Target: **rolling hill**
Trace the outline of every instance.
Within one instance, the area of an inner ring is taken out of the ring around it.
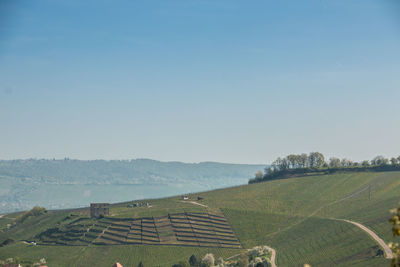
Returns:
[[[18,214],[9,214],[0,219],[0,241],[10,238],[17,242],[0,248],[0,259],[17,256],[26,261],[37,261],[44,256],[50,266],[110,266],[117,260],[125,266],[136,266],[141,260],[145,266],[171,266],[181,260],[186,260],[193,254],[200,256],[210,252],[217,256],[226,258],[258,245],[267,245],[276,249],[278,266],[303,266],[304,262],[316,266],[388,266],[390,260],[375,256],[380,248],[377,242],[357,226],[337,219],[347,219],[361,223],[376,233],[386,242],[393,241],[389,222],[389,209],[398,205],[400,193],[400,172],[370,172],[348,173],[344,172],[327,175],[317,175],[276,180],[210,191],[191,195],[189,200],[183,202],[180,197],[146,200],[151,206],[132,207],[132,202],[113,204],[110,208],[111,215],[100,219],[90,219],[88,208],[69,210],[50,211],[46,214],[30,218],[6,231],[7,225],[13,223]],[[182,234],[177,229],[191,226],[193,229]],[[37,241],[37,246],[26,244],[22,240]],[[132,244],[123,243],[129,240],[135,240],[136,236],[141,240]],[[222,246],[226,240],[238,246]],[[172,226],[168,229],[159,231],[163,224]],[[203,228],[203,233],[196,232],[198,228]],[[218,237],[218,241],[211,241],[213,237]],[[214,230],[214,235],[206,235]],[[199,196],[204,199],[197,200]]]

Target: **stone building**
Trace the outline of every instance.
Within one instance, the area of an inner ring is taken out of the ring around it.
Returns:
[[[102,215],[109,215],[109,203],[91,203],[90,206],[90,214],[92,218],[97,218],[101,216]]]

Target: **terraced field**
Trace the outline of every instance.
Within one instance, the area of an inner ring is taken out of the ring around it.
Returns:
[[[210,247],[233,248],[241,248],[241,245],[233,232],[231,227],[223,216],[205,213],[177,213],[159,217],[131,218],[103,218],[98,220],[80,217],[73,221],[58,227],[48,229],[37,236],[39,244],[52,245],[61,245],[76,246],[93,244],[96,245],[170,245],[189,246]]]
[[[386,242],[393,241],[388,221],[390,209],[398,205],[400,198],[400,172],[367,172],[363,173],[337,173],[332,175],[300,177],[266,182],[223,189],[190,195],[191,202],[199,196],[203,198],[200,202],[203,206],[181,201],[178,197],[150,200],[152,207],[128,208],[128,202],[111,205],[109,217],[97,220],[88,219],[88,209],[64,211],[54,211],[36,218],[31,218],[22,224],[0,233],[0,241],[10,237],[16,240],[31,240],[36,239],[48,245],[29,246],[20,242],[12,245],[0,248],[0,259],[13,256],[30,259],[48,258],[49,266],[84,266],[89,263],[98,266],[109,266],[115,259],[128,266],[137,266],[140,260],[148,266],[170,266],[182,259],[187,260],[191,254],[202,255],[208,252],[225,258],[257,245],[268,245],[276,249],[278,266],[301,266],[306,263],[316,266],[388,266],[388,259],[376,256],[380,247],[370,236],[356,226],[336,219],[347,219],[361,223],[375,232]],[[1,227],[1,220],[13,221],[14,215],[8,215],[0,220]],[[60,249],[68,251],[69,256],[64,256]]]

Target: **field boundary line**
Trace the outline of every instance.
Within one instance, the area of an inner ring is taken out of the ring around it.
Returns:
[[[182,201],[178,201],[184,203],[188,203],[200,206],[207,208],[208,208],[208,206],[194,201],[184,201],[180,200]]]

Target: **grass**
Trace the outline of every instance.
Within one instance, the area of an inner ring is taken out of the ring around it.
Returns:
[[[160,217],[169,213],[196,212],[224,215],[244,248],[249,248],[259,245],[269,245],[277,249],[277,266],[300,266],[304,263],[309,263],[314,266],[388,266],[388,260],[374,256],[379,248],[374,240],[354,225],[330,219],[335,218],[350,219],[361,223],[373,230],[387,242],[392,240],[388,219],[390,215],[388,210],[398,205],[400,194],[400,172],[365,172],[363,173],[338,173],[323,176],[319,175],[278,180],[211,191],[193,195],[192,200],[199,196],[205,198],[199,202],[209,207],[204,207],[183,202],[177,197],[141,201],[151,203],[152,207],[127,208],[128,202],[111,205],[110,214],[114,218]],[[66,246],[41,246],[29,247],[21,243],[0,248],[0,259],[13,256],[35,260],[45,257],[51,266],[111,266],[114,261],[118,261],[129,266],[136,266],[140,260],[147,266],[170,266],[180,260],[185,260],[192,254],[203,255],[209,251],[217,256],[227,257],[240,253],[241,249],[217,248],[194,248],[178,246],[138,245],[99,246],[95,245],[70,247]],[[37,234],[57,225],[62,225],[69,222],[63,220],[71,211],[49,212],[36,218],[29,218],[22,224],[6,232],[0,233],[0,241],[9,237],[18,240],[33,238]],[[88,208],[72,211],[81,217],[89,214]],[[4,220],[13,220],[2,218],[0,225],[5,225]]]
[[[270,244],[280,251],[286,251],[282,254],[278,254],[278,264],[284,266],[302,266],[302,263],[308,263],[314,266],[353,266],[354,261],[375,256],[377,248],[375,241],[365,234],[362,230],[347,223],[324,219],[316,218],[310,218],[305,221],[282,233],[273,237]],[[379,258],[380,260],[375,262],[373,266],[383,266],[388,265],[387,259]]]
[[[3,247],[0,253],[0,258],[11,257],[17,255],[23,260],[27,259],[37,261],[41,258],[46,258],[48,265],[53,267],[62,266],[111,266],[118,261],[124,266],[137,266],[141,260],[145,266],[171,266],[181,260],[187,261],[193,253],[198,258],[211,251],[217,257],[225,257],[236,254],[238,250],[222,248],[214,249],[191,247],[163,246],[130,245],[102,246],[82,246],[78,247],[60,246],[30,246],[19,243],[19,244]]]

